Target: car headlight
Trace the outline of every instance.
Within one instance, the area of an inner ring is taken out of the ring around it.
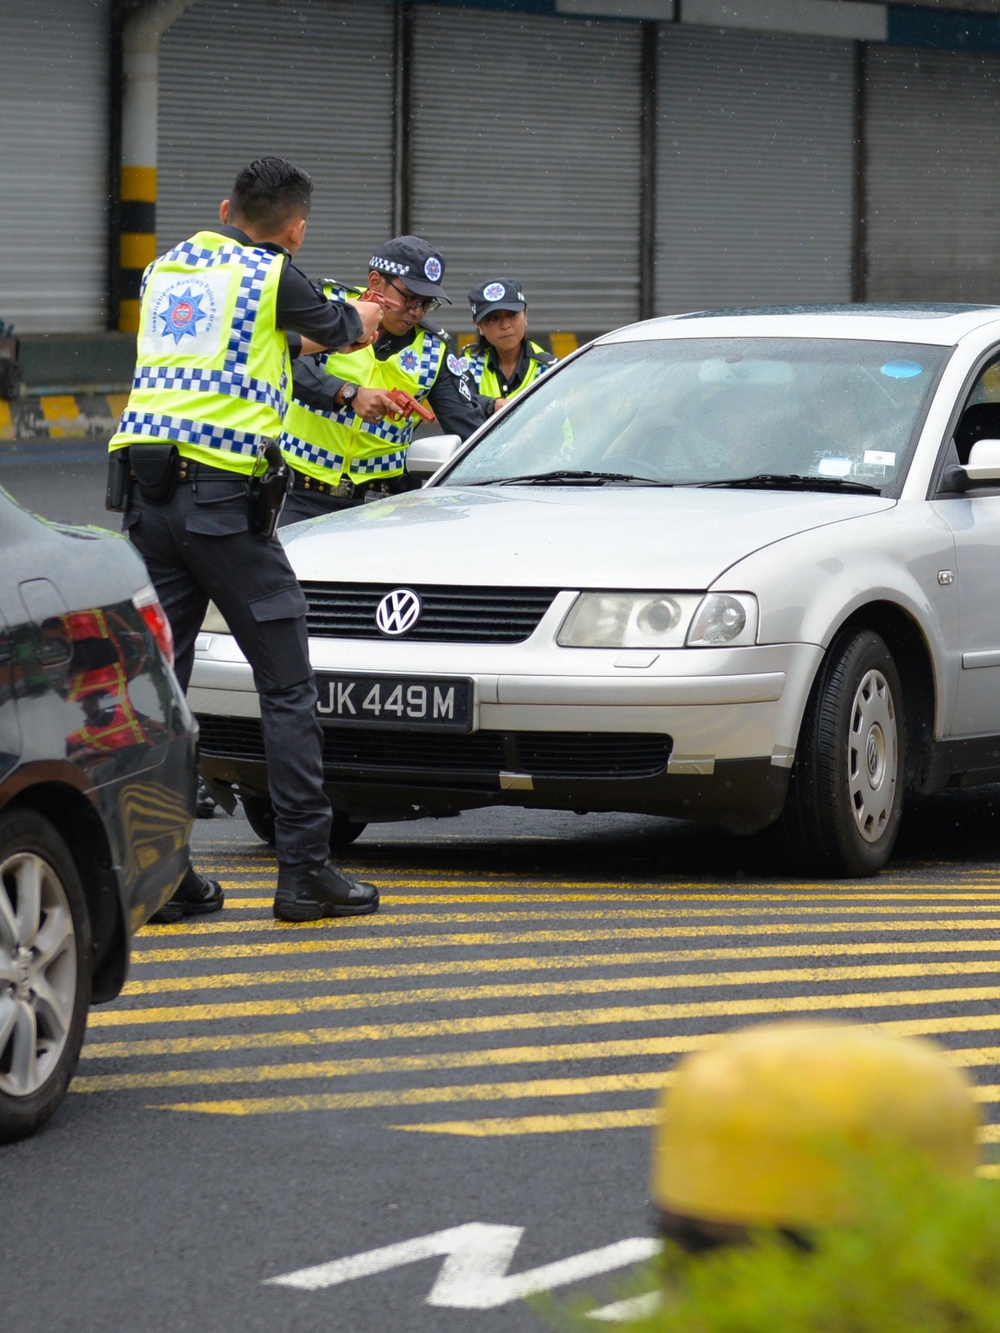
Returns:
[[[207,610],[201,628],[201,633],[226,634],[231,634],[232,632],[217,606],[213,601],[209,601]]]
[[[758,611],[756,598],[748,594],[734,594],[712,593],[704,597],[696,612],[688,630],[687,645],[691,647],[708,646],[740,646],[756,643]]]
[[[589,592],[578,595],[557,636],[559,646],[601,648],[665,648],[686,646],[735,646],[755,643],[757,628],[757,600],[749,594],[633,593]]]

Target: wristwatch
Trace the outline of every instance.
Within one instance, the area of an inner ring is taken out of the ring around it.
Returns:
[[[354,383],[347,382],[342,385],[340,393],[343,410],[351,408],[354,400],[359,390],[360,386]]]

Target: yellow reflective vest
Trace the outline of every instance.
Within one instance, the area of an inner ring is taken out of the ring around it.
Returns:
[[[505,395],[502,390],[496,373],[489,363],[489,348],[482,352],[473,353],[471,348],[466,349],[465,356],[470,376],[480,394],[488,398],[512,397],[521,392],[554,365],[557,358],[543,349],[537,344],[528,340],[529,363],[527,371],[520,385]]]
[[[375,423],[367,423],[350,408],[326,412],[306,405],[292,394],[279,443],[289,464],[301,473],[333,486],[346,474],[354,483],[400,475],[405,471],[405,456],[419,418],[413,415],[402,418],[387,417]],[[421,402],[429,395],[449,351],[445,339],[417,323],[413,342],[382,361],[376,357],[372,345],[351,353],[327,353],[320,357],[326,373],[370,389],[403,389]],[[327,282],[322,291],[328,299],[342,300],[360,295],[359,291]]]
[[[110,446],[111,450],[143,442],[174,442],[183,456],[246,475],[253,471],[262,438],[279,436],[290,384],[291,368],[287,337],[276,325],[276,299],[286,255],[260,247],[245,245],[211,231],[202,231],[152,262],[143,278],[135,376],[127,405]]]

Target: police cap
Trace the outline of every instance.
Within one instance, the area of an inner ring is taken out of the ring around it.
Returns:
[[[399,278],[411,292],[419,296],[429,297],[451,304],[450,299],[441,287],[445,264],[445,258],[425,240],[415,235],[403,235],[391,239],[378,248],[372,256],[368,267],[390,278]]]
[[[497,310],[520,312],[527,308],[521,283],[516,278],[502,277],[488,280],[468,294],[473,320],[477,325],[490,313]]]

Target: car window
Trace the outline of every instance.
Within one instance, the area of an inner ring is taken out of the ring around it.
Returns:
[[[445,485],[481,482],[562,469],[607,472],[681,484],[707,484],[764,473],[861,482],[891,493],[901,482],[931,390],[949,348],[856,340],[742,338],[652,341],[594,347],[549,376],[522,402],[512,404],[445,478]]]

